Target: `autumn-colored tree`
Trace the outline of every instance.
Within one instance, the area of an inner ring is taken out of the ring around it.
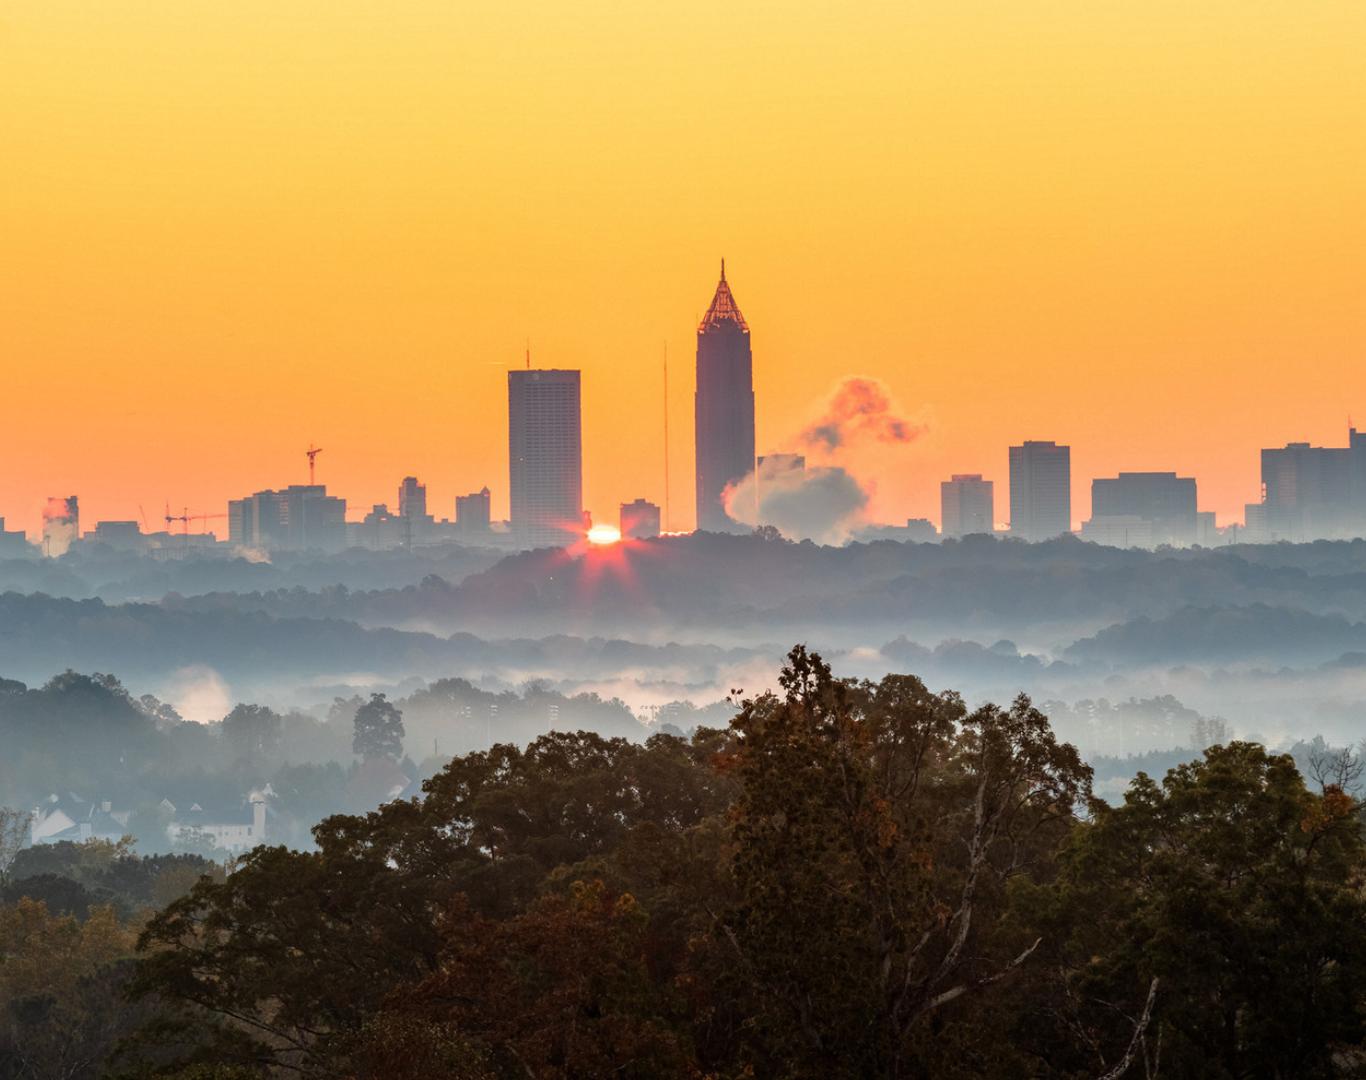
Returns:
[[[677,1005],[669,989],[651,976],[644,947],[648,918],[630,894],[615,894],[599,882],[574,881],[567,890],[543,897],[511,920],[485,920],[457,904],[442,921],[443,948],[438,972],[391,1001],[389,1013],[442,1025],[434,1030],[457,1031],[485,1049],[497,1075],[527,1075],[550,1080],[612,1076],[650,1080],[699,1075],[690,1049],[676,1031]],[[390,1063],[379,1075],[418,1078]]]
[[[780,678],[784,693],[747,701],[733,724],[740,740],[730,767],[742,787],[732,811],[737,906],[719,919],[719,931],[733,949],[736,973],[755,1009],[750,1052],[757,1071],[766,1075],[825,1077],[909,1076],[925,1071],[918,1033],[941,1010],[1006,978],[1029,959],[1039,943],[1009,923],[1004,893],[1006,880],[1045,867],[1071,827],[1073,809],[1089,792],[1089,772],[1071,746],[1057,744],[1044,717],[1022,697],[1006,710],[989,705],[969,714],[956,694],[933,695],[914,677],[890,676],[877,685],[839,682],[819,656],[798,647]]]
[[[425,798],[327,819],[314,830],[317,851],[256,848],[225,881],[204,880],[148,923],[135,991],[162,1012],[147,1038],[154,1077],[191,1065],[324,1079],[663,1077],[934,1077],[938,1080],[1315,1077],[1343,1076],[1359,1055],[1366,995],[1366,856],[1358,803],[1333,783],[1310,793],[1289,759],[1242,742],[1214,748],[1157,784],[1141,774],[1118,808],[1090,799],[1090,771],[1027,699],[974,709],[903,674],[872,683],[837,679],[819,656],[797,647],[780,677],[781,691],[746,701],[730,729],[635,742],[562,732],[457,758],[424,785]]]
[[[712,752],[704,736],[695,744],[659,735],[644,745],[585,733],[552,733],[523,749],[502,745],[457,759],[425,784],[425,800],[392,802],[363,817],[336,815],[315,828],[316,852],[259,847],[222,883],[204,881],[152,920],[145,932],[137,991],[180,1007],[183,1021],[220,1050],[224,1061],[277,1060],[306,1075],[344,1076],[356,1035],[378,1012],[392,993],[431,977],[440,966],[443,944],[437,918],[457,900],[488,919],[514,918],[538,896],[550,875],[589,860],[606,859],[636,827],[683,830],[724,809],[729,783],[707,767]],[[244,1031],[253,1039],[247,1050],[240,1041]]]
[[[50,914],[44,903],[26,898],[0,909],[0,1075],[19,1077],[56,1077],[65,1080],[95,1080],[117,1041],[131,1023],[142,1018],[128,1012],[121,997],[126,973],[120,962],[132,956],[136,931],[120,922],[110,907],[93,909],[86,920]]]

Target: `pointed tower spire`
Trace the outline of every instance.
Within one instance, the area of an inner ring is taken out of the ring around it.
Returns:
[[[748,327],[731,291],[725,276],[725,263],[723,258],[721,264],[721,276],[712,301],[699,326],[699,333],[725,323],[732,323],[742,331],[748,332]]]

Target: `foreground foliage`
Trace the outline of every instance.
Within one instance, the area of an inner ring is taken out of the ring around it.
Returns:
[[[817,656],[794,649],[777,693],[747,701],[729,729],[635,743],[579,732],[458,757],[424,785],[426,797],[320,823],[314,852],[259,847],[226,879],[205,878],[146,922],[130,987],[140,1033],[124,1042],[110,1075],[215,1080],[281,1075],[377,1080],[620,1077],[1326,1077],[1355,1075],[1366,1000],[1366,923],[1360,807],[1337,786],[1310,791],[1290,760],[1247,742],[1214,747],[1158,782],[1141,775],[1116,808],[1090,798],[1090,770],[1027,700],[970,710],[956,694],[932,694],[913,676],[889,676],[877,684],[839,680]],[[0,973],[35,937],[10,930],[0,945]],[[126,943],[116,938],[93,970],[126,972]],[[15,926],[63,919],[26,900]],[[95,941],[109,941],[108,914],[86,916]],[[74,917],[47,934],[73,934]]]

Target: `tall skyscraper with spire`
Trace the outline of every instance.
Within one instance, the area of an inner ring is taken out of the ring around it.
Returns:
[[[720,280],[710,305],[697,331],[695,422],[697,529],[716,532],[733,531],[737,523],[727,514],[721,498],[727,485],[748,475],[755,467],[755,418],[750,331],[727,283],[723,259]]]

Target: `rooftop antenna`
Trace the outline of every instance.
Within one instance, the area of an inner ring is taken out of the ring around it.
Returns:
[[[315,460],[318,454],[322,453],[322,448],[313,446],[312,442],[306,452],[309,464],[310,486],[313,486],[315,482]]]
[[[529,337],[526,344],[525,361],[526,370],[531,370],[531,361],[530,356]]]
[[[668,397],[668,360],[667,339],[663,346],[663,412],[664,462],[664,531],[670,531],[670,488],[669,465],[669,420]]]

